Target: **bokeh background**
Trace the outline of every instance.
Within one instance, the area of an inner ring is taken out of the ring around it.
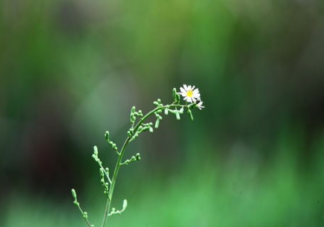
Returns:
[[[324,2],[319,0],[257,1],[253,0],[58,0],[1,0],[0,6],[0,227],[41,227],[86,226],[71,197],[70,188],[76,188],[82,207],[89,213],[91,221],[97,226],[101,223],[105,200],[102,191],[97,165],[91,158],[93,145],[97,145],[104,165],[112,167],[116,161],[116,156],[102,136],[106,130],[110,131],[113,139],[120,147],[124,140],[129,126],[129,111],[133,105],[146,112],[153,108],[152,102],[160,97],[164,103],[172,102],[172,88],[187,84],[199,86],[206,109],[194,112],[194,122],[186,116],[179,122],[172,116],[165,116],[157,132],[144,134],[128,148],[126,158],[141,151],[142,161],[122,168],[118,181],[113,206],[120,208],[125,197],[129,200],[129,207],[122,216],[112,216],[107,226],[174,227],[207,227],[270,226],[301,227],[324,226]]]

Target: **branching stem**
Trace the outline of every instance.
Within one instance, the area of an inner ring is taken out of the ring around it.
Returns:
[[[149,112],[139,120],[139,121],[134,128],[133,133],[132,135],[127,137],[120,151],[120,152],[117,153],[118,155],[117,163],[116,164],[110,186],[107,200],[106,202],[104,214],[102,224],[101,226],[104,227],[106,223],[110,208],[112,201],[114,189],[117,179],[120,168],[122,164],[123,157],[127,146],[132,138],[137,132],[142,123],[148,118],[156,112],[162,110],[162,111],[167,108],[172,108],[180,107],[178,108],[184,107],[182,108],[188,107],[188,105],[174,104],[174,103],[170,105],[162,105],[157,107]]]

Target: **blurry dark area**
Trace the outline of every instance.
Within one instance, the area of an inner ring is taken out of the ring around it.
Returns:
[[[17,1],[2,0],[0,4],[0,211],[3,215],[0,226],[10,227],[37,226],[82,226],[82,218],[73,205],[70,190],[76,188],[88,212],[100,221],[104,200],[97,166],[91,157],[93,146],[97,145],[104,164],[113,168],[117,158],[104,139],[104,131],[109,130],[114,141],[121,147],[129,127],[129,113],[133,105],[147,113],[153,108],[152,102],[160,97],[165,104],[172,102],[172,88],[188,84],[198,86],[206,109],[195,110],[193,123],[187,115],[179,122],[172,116],[164,116],[160,128],[153,133],[143,135],[129,147],[129,157],[141,151],[142,161],[122,169],[116,192],[116,208],[120,199],[129,198],[130,204],[126,213],[111,220],[112,226],[232,226],[324,226],[324,220],[324,82],[324,3],[317,0],[262,1],[250,0],[130,1],[40,0]]]

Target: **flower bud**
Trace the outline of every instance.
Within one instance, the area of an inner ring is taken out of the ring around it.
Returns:
[[[136,110],[136,107],[134,105],[131,110],[131,113],[134,114]]]
[[[158,118],[155,123],[155,128],[158,128],[159,127],[160,119]]]
[[[135,155],[136,161],[140,161],[141,159],[140,154],[138,153]]]
[[[77,195],[75,189],[73,189],[71,190],[73,198],[76,199],[77,197]]]
[[[98,153],[98,150],[97,146],[94,146],[94,153],[97,157]]]

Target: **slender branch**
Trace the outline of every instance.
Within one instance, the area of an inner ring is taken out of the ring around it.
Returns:
[[[89,227],[94,227],[90,222],[88,219],[88,213],[82,210],[82,209],[79,202],[78,203],[77,195],[76,191],[73,189],[71,190],[72,194],[73,198],[74,198],[74,202],[73,202],[78,208],[87,224],[88,224]]]
[[[82,209],[79,205],[77,205],[80,211],[83,215],[84,220],[85,220],[89,227],[93,227],[93,225],[89,222],[88,218],[84,215],[84,213]]]
[[[101,226],[104,227],[106,223],[112,201],[113,194],[115,185],[117,180],[117,178],[121,165],[122,161],[126,148],[129,143],[131,139],[136,133],[138,131],[139,127],[145,120],[156,112],[156,111],[163,110],[166,108],[177,107],[187,107],[187,105],[175,104],[174,103],[170,105],[164,105],[157,107],[149,112],[144,116],[141,119],[136,125],[133,131],[132,135],[127,137],[119,153],[118,152],[118,157],[116,165],[114,171],[111,184],[110,187],[107,200],[106,202],[104,214],[102,224]]]

